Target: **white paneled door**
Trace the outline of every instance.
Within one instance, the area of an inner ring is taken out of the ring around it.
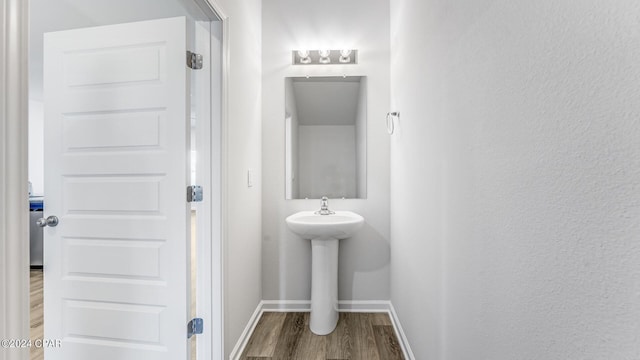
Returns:
[[[45,216],[58,216],[59,224],[45,228],[45,290],[45,339],[61,340],[61,346],[50,346],[45,349],[46,360],[178,360],[187,358],[188,270],[189,207],[186,201],[186,188],[188,176],[188,93],[186,57],[186,18],[171,18],[149,21],[72,30],[45,34],[44,94],[45,112]]]

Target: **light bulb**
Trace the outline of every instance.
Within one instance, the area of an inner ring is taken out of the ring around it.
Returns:
[[[339,62],[342,63],[349,63],[351,62],[350,55],[352,51],[353,50],[340,50],[341,57],[340,55],[339,60]]]
[[[330,50],[318,50],[318,53],[320,57],[329,57],[330,53]]]
[[[305,64],[309,64],[311,61],[311,59],[309,55],[309,51],[307,50],[298,50],[297,52],[300,59],[300,63]]]
[[[330,54],[330,50],[319,50],[318,53],[320,57],[319,62],[319,63],[323,64],[327,64],[331,62],[330,57],[329,59]]]

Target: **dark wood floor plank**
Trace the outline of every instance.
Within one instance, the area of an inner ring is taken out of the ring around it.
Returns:
[[[310,315],[309,313],[304,313],[304,327],[302,333],[301,332],[299,342],[292,359],[317,360],[326,360],[326,344],[327,336],[321,336],[312,333],[309,327]]]
[[[274,353],[278,338],[279,337],[287,314],[282,312],[264,312],[261,316],[252,335],[246,347],[242,357],[244,359],[265,357],[263,358],[271,358]]]
[[[294,359],[294,355],[297,351],[297,347],[299,346],[301,335],[305,327],[304,314],[306,313],[296,312],[290,312],[292,313],[287,313],[280,333],[278,338],[276,347],[273,355],[273,359],[281,360]]]
[[[335,330],[327,336],[326,347],[326,359],[336,360],[337,359],[351,359],[352,338],[347,325],[347,318],[346,313],[340,313],[338,323]]]
[[[351,360],[380,360],[378,353],[369,313],[345,313],[349,330],[352,335],[352,347]]]
[[[394,332],[393,326],[386,325],[382,326],[376,325],[373,326],[373,330],[378,351],[380,356],[380,360],[404,360],[403,354]]]

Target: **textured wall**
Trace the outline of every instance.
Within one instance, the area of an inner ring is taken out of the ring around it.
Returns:
[[[438,78],[443,70],[438,62],[440,54],[435,44],[442,35],[438,33],[435,22],[439,15],[428,8],[430,1],[422,0],[391,0],[391,111],[400,111],[401,117],[391,138],[391,279],[391,299],[416,358],[422,360],[432,360],[441,359],[441,341],[443,332],[441,298],[442,294],[441,245],[443,236],[442,167],[441,145],[445,135],[440,131],[442,99],[441,88]]]
[[[402,114],[399,133],[392,141],[392,297],[417,359],[493,360],[530,359],[560,360],[605,359],[625,360],[640,359],[640,61],[640,5],[635,1],[456,1],[392,0],[392,102]]]
[[[346,2],[338,0],[316,1],[282,0],[263,1],[263,40],[262,44],[263,94],[262,102],[263,132],[262,160],[264,164],[263,185],[263,300],[310,300],[311,250],[309,241],[303,241],[286,228],[285,218],[296,211],[319,209],[320,200],[285,200],[285,130],[284,126],[285,110],[284,78],[294,76],[335,76],[348,75],[368,77],[367,178],[367,199],[333,199],[328,203],[333,210],[352,210],[362,215],[366,222],[365,227],[354,237],[341,241],[339,253],[339,299],[344,300],[389,300],[389,139],[383,127],[389,96],[389,29],[388,4],[386,0],[354,0]],[[305,48],[314,49],[326,47],[333,49],[351,47],[359,49],[359,65],[291,66],[291,50]]]

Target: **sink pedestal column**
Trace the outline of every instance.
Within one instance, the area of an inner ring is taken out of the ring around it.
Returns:
[[[312,239],[312,279],[310,326],[311,331],[315,334],[320,335],[325,335],[330,333],[335,329],[338,319],[338,247],[339,249],[338,239],[331,238],[329,239]]]

